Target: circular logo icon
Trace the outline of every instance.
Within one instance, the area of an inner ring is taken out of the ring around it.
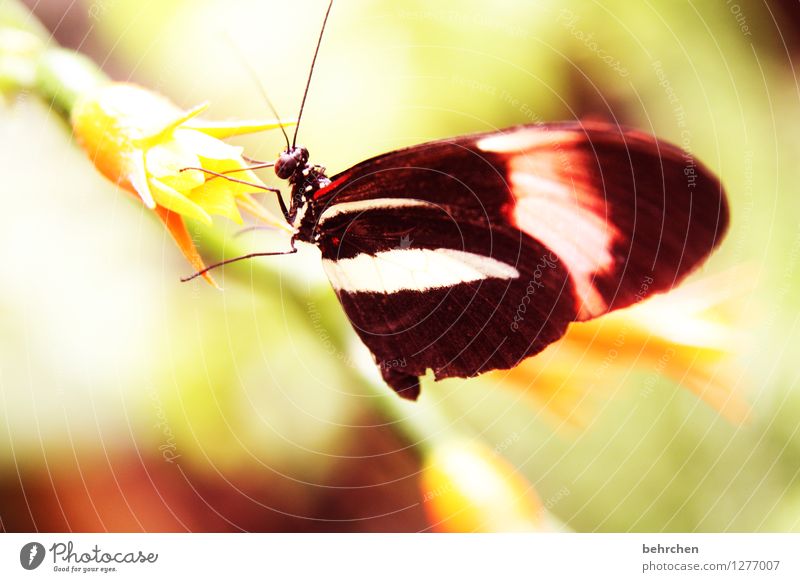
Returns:
[[[30,542],[23,546],[20,552],[20,562],[23,568],[27,570],[33,570],[40,566],[44,559],[46,552],[44,546],[37,542]]]

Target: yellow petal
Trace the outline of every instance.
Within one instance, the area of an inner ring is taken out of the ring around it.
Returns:
[[[241,158],[225,159],[218,159],[200,158],[204,169],[220,174],[224,174],[227,177],[220,177],[208,175],[206,181],[226,183],[232,195],[237,196],[247,194],[251,194],[262,191],[264,184],[253,172],[245,169],[247,167],[245,163]]]
[[[267,121],[253,120],[221,121],[212,121],[197,119],[192,119],[183,124],[184,128],[198,130],[209,136],[220,139],[279,128],[282,123],[285,128],[296,124],[296,120],[288,120],[280,122],[276,120],[265,120]]]
[[[156,178],[162,183],[179,192],[184,193],[187,197],[191,198],[191,191],[203,185],[205,176],[203,172],[196,170],[187,170],[175,174],[171,174]]]
[[[80,99],[72,109],[71,121],[76,140],[84,150],[91,163],[105,176],[114,183],[118,183],[130,189],[129,177],[135,170],[132,163],[138,161],[142,151],[136,147],[131,140],[126,129],[122,126],[120,121],[107,113],[103,104],[99,101],[91,99]]]
[[[230,182],[220,179],[206,182],[206,183],[192,191],[190,195],[193,202],[197,204],[210,214],[215,214],[223,216],[241,224],[242,220],[236,202],[236,198],[231,194]]]
[[[208,225],[212,224],[212,220],[208,213],[181,193],[156,179],[150,176],[149,181],[154,198],[159,205],[168,209],[176,213],[194,218]]]
[[[294,234],[294,230],[290,225],[286,223],[285,219],[276,217],[271,214],[249,195],[246,195],[237,197],[237,203],[240,208],[267,225],[271,226],[290,234]]]
[[[225,159],[203,158],[204,167],[209,170],[219,173],[223,173],[239,180],[263,186],[263,182],[253,171],[248,169],[248,165],[240,155],[234,157]]]
[[[534,358],[528,358],[512,370],[505,372],[493,372],[502,387],[522,392],[536,401],[537,405],[555,416],[558,428],[584,428],[588,426],[595,414],[598,401],[604,397],[609,397],[613,387],[616,387],[616,378],[608,378],[598,386],[597,379],[588,372],[592,369],[584,363],[583,367],[569,364],[563,360],[554,362],[551,366],[536,362]]]
[[[161,179],[167,176],[173,176],[187,182],[187,187],[177,189],[184,190],[189,190],[200,185],[205,181],[205,177],[201,172],[193,171],[182,172],[183,169],[191,167],[199,167],[201,163],[199,158],[192,150],[184,148],[177,140],[167,140],[148,149],[145,155],[145,162],[148,175]]]
[[[187,122],[191,119],[199,115],[209,108],[209,103],[204,103],[186,112],[181,112],[165,122],[163,122],[155,130],[141,137],[141,141],[143,146],[151,145],[170,138],[176,129]]]
[[[240,159],[243,151],[243,148],[227,144],[215,138],[210,137],[201,132],[187,129],[176,129],[173,134],[174,139],[183,150],[190,151],[203,158],[220,160],[229,159]]]
[[[691,391],[733,424],[742,424],[748,420],[749,407],[740,391],[735,353],[739,338],[729,316],[723,316],[742,289],[739,269],[734,273],[723,273],[690,283],[672,292],[594,320],[570,325],[564,337],[533,358],[527,359],[513,370],[491,373],[500,385],[523,390],[562,420],[575,424],[586,423],[598,399],[611,397],[618,386],[628,383],[631,372],[648,371],[667,378]],[[733,308],[730,313],[740,313],[740,309]]]
[[[80,115],[88,115],[90,119],[101,121],[103,125],[110,125],[116,135],[136,147],[143,147],[138,142],[147,136],[156,135],[172,123],[175,119],[184,115],[182,111],[170,101],[161,95],[139,86],[126,83],[112,83],[100,87],[97,91],[82,96],[76,105]],[[73,124],[76,113],[73,109]]]
[[[530,531],[541,529],[542,507],[530,484],[516,472],[515,468],[483,445],[467,442],[453,441],[436,445],[426,456],[421,475],[421,483],[424,509],[432,525],[437,531],[458,532]]]
[[[137,151],[131,158],[131,166],[132,170],[128,177],[129,181],[136,193],[140,196],[146,207],[152,210],[156,208],[156,203],[152,195],[147,179],[143,152]]]

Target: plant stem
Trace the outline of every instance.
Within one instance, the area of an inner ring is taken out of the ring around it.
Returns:
[[[44,27],[26,8],[15,0],[5,0],[0,6],[0,90],[11,91],[31,90],[47,102],[66,119],[79,95],[85,93],[101,83],[109,81],[107,77],[95,63],[81,54],[55,46]]]
[[[72,51],[57,48],[46,50],[39,59],[37,68],[36,85],[37,93],[52,104],[54,108],[67,118],[79,96],[90,91],[95,87],[109,80],[107,76],[88,58]]]
[[[384,384],[372,380],[352,366],[345,366],[349,382],[361,388],[370,398],[371,405],[420,453],[425,454],[436,444],[453,436],[454,432],[449,422],[433,407],[421,402],[413,403],[401,398]],[[320,308],[315,310],[319,315],[318,325],[325,331],[331,344],[341,353],[350,353],[348,342],[350,335],[349,326],[333,293],[323,292],[310,296],[265,263],[257,262],[234,263],[226,268],[226,273],[259,288],[281,288],[286,311],[294,311],[300,320],[308,318],[308,305],[310,300]],[[234,239],[225,237],[220,230],[187,220],[191,232],[195,233],[202,248],[216,260],[223,259],[223,251],[226,257],[246,254],[246,250]]]

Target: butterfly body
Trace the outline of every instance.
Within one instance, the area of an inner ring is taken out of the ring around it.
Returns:
[[[727,208],[722,188],[715,177],[687,153],[654,137],[608,124],[564,123],[515,127],[508,130],[435,141],[375,157],[328,179],[323,168],[310,163],[304,147],[288,147],[275,164],[276,174],[292,185],[291,207],[284,213],[295,231],[294,240],[314,244],[320,249],[324,268],[357,334],[371,351],[385,381],[404,397],[417,398],[420,378],[431,368],[436,378],[475,376],[485,371],[510,368],[562,337],[569,323],[593,318],[674,286],[705,259],[721,239],[727,225]]]

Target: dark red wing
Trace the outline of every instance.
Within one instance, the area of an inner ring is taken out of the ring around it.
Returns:
[[[605,124],[567,123],[513,128],[506,131],[441,140],[386,154],[361,163],[333,178],[331,186],[319,192],[321,248],[333,284],[353,325],[379,362],[405,358],[406,370],[383,370],[385,379],[397,389],[411,384],[430,367],[438,377],[469,376],[495,368],[509,368],[561,336],[569,322],[594,317],[674,286],[703,261],[718,243],[727,227],[728,211],[720,181],[687,153],[651,136]],[[375,276],[393,279],[383,291],[361,271],[349,280],[343,270],[366,266],[365,256],[406,260],[399,251],[415,249],[414,257],[424,257],[436,273],[409,273],[405,285],[396,265],[369,262]],[[475,256],[517,269],[518,277],[497,276],[492,263],[476,266]],[[465,264],[443,264],[434,249],[464,251],[457,258]],[[552,253],[556,267],[536,268]],[[408,327],[409,318],[436,324]],[[533,286],[538,293],[528,293],[534,279],[544,287]],[[468,280],[458,282],[460,271]],[[526,312],[520,321],[520,304]]]

